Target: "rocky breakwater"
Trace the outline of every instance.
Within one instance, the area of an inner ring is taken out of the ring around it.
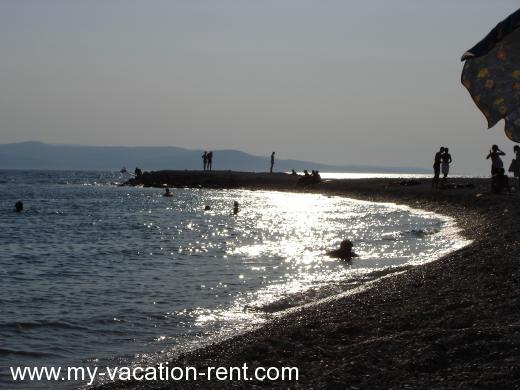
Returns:
[[[187,171],[162,170],[146,172],[127,181],[122,185],[132,186],[155,187],[159,188],[172,187],[209,188],[237,188],[276,189],[292,189],[296,187],[298,182],[299,177],[284,173],[266,173],[223,171]]]

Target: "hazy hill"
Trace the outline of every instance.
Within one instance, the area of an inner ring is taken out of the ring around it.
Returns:
[[[54,145],[37,142],[23,142],[10,144],[0,144],[0,169],[38,169],[61,170],[119,170],[124,166],[131,171],[137,166],[145,170],[155,170],[170,169],[174,170],[185,169],[189,170],[202,168],[201,150],[192,150],[175,147],[130,147],[62,145]],[[316,169],[323,172],[382,172],[412,173],[430,172],[420,168],[404,167],[390,167],[359,165],[336,166],[297,160],[277,160],[274,170],[281,171]],[[267,171],[269,167],[270,152],[263,156],[256,156],[235,150],[214,150],[213,170],[260,171]]]

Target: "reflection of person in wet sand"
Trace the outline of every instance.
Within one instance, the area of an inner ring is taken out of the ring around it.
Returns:
[[[351,259],[353,257],[358,257],[358,255],[352,251],[353,245],[353,244],[350,240],[346,239],[341,242],[340,247],[339,249],[333,250],[326,253],[331,257],[338,258],[339,258],[347,260]]]

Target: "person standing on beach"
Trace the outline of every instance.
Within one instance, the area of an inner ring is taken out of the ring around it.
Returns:
[[[445,146],[444,151],[444,152],[441,156],[442,164],[441,169],[442,167],[443,178],[443,182],[446,181],[449,171],[451,161],[452,163],[452,158],[450,154],[448,153],[449,149]]]
[[[512,160],[511,165],[509,171],[513,172],[515,178],[518,178],[519,182],[519,187],[518,187],[520,190],[520,146],[516,144],[513,148],[514,153],[516,157]]]
[[[212,169],[212,163],[213,153],[211,150],[208,154],[207,152],[207,170],[211,171]]]
[[[491,171],[491,175],[493,176],[499,174],[501,169],[503,169],[503,162],[500,156],[504,156],[505,154],[504,152],[499,149],[497,145],[493,145],[492,148],[486,158],[486,159],[490,159],[490,157],[492,162]]]
[[[203,171],[206,171],[208,159],[207,156],[208,153],[205,150],[202,156],[203,162]]]
[[[275,152],[273,151],[271,155],[270,162],[270,172],[272,175],[273,171],[273,168],[275,160]]]
[[[432,181],[432,188],[438,188],[439,179],[441,166],[442,155],[444,152],[444,147],[440,147],[440,150],[435,154],[433,167],[434,171],[434,177]]]

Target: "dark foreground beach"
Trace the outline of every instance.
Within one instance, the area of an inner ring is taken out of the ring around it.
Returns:
[[[305,307],[275,319],[259,329],[195,351],[180,357],[169,366],[195,366],[203,369],[208,366],[241,366],[246,362],[249,367],[294,366],[299,368],[299,380],[295,382],[210,382],[199,380],[195,382],[122,382],[105,385],[103,389],[274,387],[281,388],[520,388],[520,212],[518,207],[520,192],[497,194],[490,193],[488,179],[449,179],[452,188],[432,190],[429,181],[415,182],[385,179],[333,180],[307,186],[297,185],[297,178],[282,174],[218,173],[163,172],[135,180],[132,185],[221,187],[316,192],[368,200],[394,202],[455,217],[462,232],[473,243],[436,261],[378,281],[371,288],[356,294]]]

